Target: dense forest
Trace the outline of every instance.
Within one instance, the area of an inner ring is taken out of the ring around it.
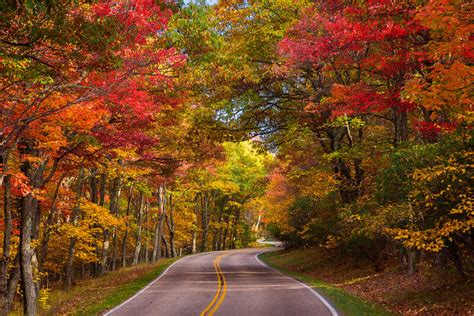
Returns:
[[[7,314],[15,301],[21,301],[25,314],[36,315],[38,302],[46,302],[50,286],[72,287],[77,279],[95,277],[119,268],[197,252],[248,247],[260,236],[271,236],[284,242],[286,247],[316,247],[329,256],[369,262],[379,272],[388,258],[397,258],[408,274],[415,274],[421,257],[434,266],[452,267],[465,278],[472,277],[474,257],[473,157],[473,48],[472,2],[460,0],[331,0],[317,1],[295,0],[222,0],[214,5],[175,2],[171,0],[85,1],[53,0],[1,1],[0,34],[0,115],[1,213],[0,314]]]

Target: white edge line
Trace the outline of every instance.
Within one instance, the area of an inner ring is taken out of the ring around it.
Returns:
[[[310,290],[327,308],[330,312],[332,316],[339,316],[337,312],[331,304],[321,295],[314,289],[306,284],[300,281],[269,266],[263,262],[258,258],[259,255],[269,251],[264,251],[260,252],[255,255],[255,259],[262,265],[283,275],[292,279],[304,287]]]
[[[124,305],[128,303],[148,289],[151,286],[162,278],[168,271],[170,269],[176,264],[183,259],[187,257],[187,256],[181,258],[174,262],[169,266],[155,279],[146,286],[139,291],[134,295],[123,302],[119,305],[110,310],[103,314],[103,316],[107,316],[111,315],[111,313],[115,311]]]

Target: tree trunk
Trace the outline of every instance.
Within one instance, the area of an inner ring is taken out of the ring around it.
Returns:
[[[8,289],[8,266],[10,259],[11,238],[12,232],[12,216],[11,193],[11,175],[5,175],[3,180],[4,194],[4,222],[3,245],[3,252],[2,257],[0,263],[0,315],[4,315],[8,314],[9,310],[7,295]],[[5,167],[6,163],[4,158],[3,163]]]
[[[23,198],[21,217],[20,248],[20,261],[21,275],[24,305],[24,315],[36,315],[36,294],[32,263],[33,251],[31,247],[31,240],[32,228],[36,206],[35,198],[30,193],[27,196]]]
[[[164,217],[165,211],[165,184],[163,184],[159,186],[158,197],[159,210],[160,214],[158,216],[158,220],[155,227],[154,241],[153,246],[154,246],[153,250],[152,259],[153,262],[157,261],[160,258],[161,254],[161,240],[163,224]]]
[[[223,197],[220,205],[218,219],[218,224],[216,229],[215,236],[214,250],[221,250],[222,229],[223,212],[225,207],[226,201],[227,200],[226,197]]]
[[[44,228],[43,236],[41,244],[41,249],[39,257],[39,270],[42,271],[45,260],[46,261],[47,257],[49,242],[53,224],[56,216],[56,206],[60,187],[64,178],[64,174],[60,176],[58,181],[54,192],[53,197],[51,208]]]
[[[106,269],[107,259],[109,244],[109,233],[108,229],[104,229],[103,234],[103,243],[102,248],[100,251],[100,261],[98,269],[98,274],[101,275],[105,273]],[[105,203],[106,183],[107,181],[105,173],[102,173],[101,176],[100,182],[99,201],[99,205],[104,207]]]
[[[133,191],[133,184],[131,184],[129,188],[129,192],[127,204],[126,215],[126,226],[122,242],[122,267],[126,267],[126,250],[128,234],[129,222],[129,216],[131,208],[131,203]]]
[[[117,259],[118,239],[117,232],[118,228],[116,225],[113,230],[113,248],[111,262],[111,269],[113,272],[116,268]],[[120,178],[116,177],[114,181],[114,187],[116,187],[116,194],[114,197],[115,202],[114,203],[112,213],[116,216],[114,217],[118,217],[119,211],[119,201],[121,190],[120,182]]]
[[[399,247],[399,254],[398,258],[399,264],[399,268],[400,270],[404,270],[407,262],[406,257],[407,259],[407,253],[406,248],[401,245]]]
[[[233,221],[232,237],[231,242],[231,249],[236,249],[236,243],[238,236],[238,229],[237,231],[239,221],[240,219],[240,208],[237,208],[236,211],[236,215]]]
[[[397,109],[393,109],[394,125],[394,140],[393,142],[395,147],[399,146],[402,142],[404,142],[408,140],[408,115],[406,111],[401,110]]]
[[[64,287],[67,291],[72,284],[73,276],[73,267],[74,261],[75,247],[77,239],[75,236],[70,239],[70,244],[65,269],[65,274]],[[76,227],[77,223],[80,211],[80,199],[82,194],[84,175],[84,170],[81,168],[78,178],[78,182],[76,190],[76,205],[73,210],[71,220],[72,224]]]
[[[361,159],[354,160],[355,168],[355,175],[353,176],[348,162],[341,158],[336,158],[332,161],[335,178],[339,181],[338,189],[341,200],[344,204],[349,204],[355,202],[361,191],[360,185],[363,180],[364,173],[361,167],[362,163]],[[322,148],[326,153],[334,153],[340,151],[343,145],[343,140],[347,137],[348,146],[353,147],[353,137],[348,125],[344,127],[327,127],[324,132],[327,137],[322,137],[322,135],[318,135]],[[359,131],[359,140],[362,141],[363,135],[361,128]],[[324,138],[328,138],[329,142],[325,143]]]
[[[199,207],[199,195],[200,194],[196,193],[195,200],[195,222],[193,226],[192,237],[192,252],[194,255],[197,251],[197,233],[198,229]]]
[[[101,259],[101,263],[99,269],[99,273],[103,275],[107,269],[108,254],[110,246],[110,232],[108,229],[104,229],[103,236],[103,243]],[[117,176],[113,181],[111,190],[110,191],[110,200],[109,209],[110,213],[115,214],[117,209],[116,204],[118,199],[119,189],[119,184],[120,180]],[[101,184],[101,192],[105,193],[105,178],[103,178],[103,187]],[[109,266],[114,267],[114,261],[115,259],[113,255]],[[102,193],[101,194],[102,199]],[[115,241],[116,243],[116,238]]]
[[[457,246],[454,242],[450,242],[448,246],[448,250],[450,254],[457,272],[465,279],[468,277],[468,273],[467,273],[465,268],[464,268],[460,254]]]
[[[409,250],[408,253],[408,275],[412,275],[416,273],[416,252],[412,250]]]
[[[173,216],[173,207],[174,207],[172,199],[172,194],[170,194],[169,197],[169,217],[167,214],[166,219],[166,221],[169,232],[170,246],[170,250],[172,258],[177,256],[174,239],[175,231],[174,221]]]
[[[201,196],[202,214],[201,212],[202,218],[202,235],[201,246],[200,251],[203,252],[207,251],[207,247],[208,229],[208,204],[209,202],[208,197],[208,193],[206,192]]]
[[[10,276],[8,280],[6,296],[6,305],[5,309],[6,309],[8,313],[11,309],[11,306],[15,295],[17,291],[17,287],[20,280],[20,272],[19,253],[15,256],[14,263],[14,267],[12,272],[11,270]]]
[[[147,200],[145,208],[145,224],[146,222],[145,229],[145,239],[144,256],[143,261],[147,263],[149,262],[149,233],[147,228],[148,224],[148,218],[149,206],[150,204]]]
[[[34,248],[32,248],[32,239],[36,238],[39,230],[39,216],[38,199],[34,197],[32,193],[30,193],[22,198],[20,210],[21,223],[20,228],[20,245],[19,250],[20,256],[19,260],[24,303],[23,306],[25,315],[32,315],[36,314],[36,308],[37,286],[33,271],[37,269],[37,259]],[[39,165],[34,165],[28,160],[23,160],[20,169],[24,175],[28,178],[32,189],[41,189],[45,184],[53,175],[56,169],[57,164],[52,168],[48,176],[44,179],[44,173],[48,160],[44,158]],[[17,144],[20,155],[24,154],[39,158],[41,153],[35,148],[35,142],[29,139],[20,139]]]
[[[163,235],[161,235],[161,237],[164,247],[164,256],[167,258],[171,257],[170,256],[168,243],[165,236]]]
[[[141,247],[142,233],[142,216],[145,199],[143,192],[141,192],[140,195],[140,200],[136,216],[137,226],[137,230],[136,243],[133,261],[132,265],[134,265],[138,264]]]
[[[222,241],[222,245],[221,250],[225,250],[227,245],[227,237],[230,226],[230,214],[227,214],[225,227],[223,236]]]

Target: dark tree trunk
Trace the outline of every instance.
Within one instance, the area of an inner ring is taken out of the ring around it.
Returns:
[[[394,138],[393,143],[395,147],[399,146],[402,142],[404,142],[408,140],[408,115],[406,111],[402,111],[398,109],[393,109],[394,125]]]
[[[127,216],[126,222],[126,226],[122,242],[122,267],[126,267],[126,250],[128,234],[129,224],[129,216],[131,208],[131,204],[133,191],[133,183],[129,188],[129,192],[127,204],[126,213],[126,218]]]
[[[72,284],[73,278],[74,258],[75,250],[75,246],[77,241],[77,237],[71,237],[70,243],[67,261],[66,260],[65,272],[64,287],[66,290],[69,289]],[[82,194],[84,178],[84,170],[81,168],[78,178],[78,181],[76,191],[76,205],[73,210],[71,220],[72,224],[76,227],[80,213],[80,199]]]
[[[198,230],[199,224],[198,226],[199,210],[199,193],[196,193],[195,200],[195,210],[194,208],[195,216],[195,222],[193,226],[192,237],[192,252],[193,254],[197,252],[197,236]]]
[[[27,196],[23,197],[21,205],[20,245],[20,266],[24,305],[24,314],[29,315],[36,315],[36,297],[37,287],[34,276],[34,266],[38,263],[33,259],[36,259],[35,252],[31,246],[33,237],[37,229],[35,226],[35,217],[38,211],[38,201],[30,192]],[[27,161],[22,164],[21,170],[29,179],[33,189],[40,188],[44,183],[43,174],[47,161],[43,161],[39,166],[33,167],[31,163]],[[33,144],[27,140],[22,143],[25,147],[21,149],[24,153],[36,155],[38,154]]]
[[[3,245],[3,254],[0,263],[0,315],[4,315],[8,314],[9,310],[9,305],[7,297],[8,287],[8,265],[10,261],[11,238],[12,232],[12,216],[11,175],[5,175],[3,179],[4,195],[4,222]],[[6,163],[6,159],[3,159],[2,163],[5,167]]]
[[[238,236],[238,229],[237,231],[239,220],[240,222],[240,212],[241,214],[240,208],[237,207],[236,212],[236,214],[233,221],[233,226],[231,244],[231,249],[236,249],[236,243]]]
[[[100,250],[100,261],[98,269],[99,276],[105,273],[106,272],[107,260],[109,244],[109,231],[108,229],[104,229],[103,234],[103,245],[101,249]],[[106,185],[107,179],[105,173],[102,173],[101,176],[100,180],[99,203],[100,207],[105,205],[105,201]]]
[[[140,200],[136,215],[137,227],[136,243],[135,248],[133,262],[132,266],[138,264],[141,247],[142,239],[142,220],[143,210],[145,202],[145,197],[142,191],[140,194]]]
[[[32,195],[30,194],[23,198],[21,217],[20,248],[20,261],[21,275],[24,304],[24,315],[36,315],[36,292],[33,274],[32,260],[33,256],[33,250],[31,247],[31,242],[32,228],[34,217],[34,213],[36,209],[36,202]]]
[[[220,247],[221,249],[222,230],[223,230],[222,227],[223,213],[225,206],[227,198],[225,197],[223,197],[219,208],[218,220],[217,227],[215,233],[215,237],[214,250],[221,250]]]
[[[228,233],[230,226],[230,214],[227,214],[226,218],[226,222],[224,232],[222,238],[222,245],[221,250],[225,250],[227,246],[227,239]]]
[[[174,220],[173,215],[174,207],[172,198],[172,194],[170,194],[169,197],[169,217],[167,214],[166,219],[166,221],[169,232],[170,248],[170,252],[172,257],[176,257],[177,256],[174,239],[175,231]]]
[[[146,225],[144,229],[145,229],[145,244],[143,257],[143,261],[147,263],[149,262],[149,232]],[[150,203],[147,201],[145,209],[145,223],[148,223],[148,215]]]
[[[165,184],[161,184],[159,188],[158,195],[158,201],[160,214],[158,216],[158,220],[155,226],[154,242],[154,246],[153,250],[152,259],[153,262],[157,261],[161,255],[161,240],[163,227],[163,223],[166,209],[165,207],[166,201],[166,189]]]
[[[111,269],[113,272],[116,268],[118,248],[118,239],[117,232],[118,228],[116,225],[113,230],[113,246],[111,262]],[[114,181],[114,187],[116,187],[116,193],[113,198],[114,198],[114,202],[112,212],[115,216],[116,217],[118,217],[119,211],[119,200],[121,191],[120,178],[116,177]]]
[[[64,175],[61,175],[56,186],[53,197],[51,208],[47,218],[46,224],[44,229],[43,236],[41,243],[41,249],[39,257],[39,268],[42,272],[43,265],[47,258],[49,242],[53,224],[56,217],[56,206],[60,187],[64,178]]]
[[[11,306],[15,295],[20,278],[21,270],[20,272],[19,257],[19,253],[17,253],[13,262],[14,267],[10,274],[10,276],[8,280],[6,296],[6,310],[9,311],[11,310]]]
[[[408,253],[408,275],[412,275],[416,273],[416,252],[412,250],[409,250]]]
[[[105,203],[106,183],[106,177],[105,173],[102,173],[100,178],[100,182],[99,199],[99,205],[104,207]]]
[[[202,214],[201,212],[202,218],[202,237],[200,251],[203,252],[207,251],[208,235],[208,208],[209,200],[208,193],[206,192],[201,196]]]
[[[163,248],[164,252],[164,256],[167,258],[171,257],[170,256],[168,243],[165,236],[163,235],[161,235],[161,238],[163,243],[164,249]]]
[[[457,246],[454,242],[451,242],[448,247],[448,250],[450,254],[453,261],[455,267],[457,271],[463,278],[467,278],[468,274],[462,262],[461,256],[460,256],[458,247]]]
[[[20,213],[21,220],[20,231],[20,245],[19,250],[20,256],[19,260],[24,303],[23,306],[25,315],[32,315],[36,314],[36,299],[38,290],[33,271],[38,269],[36,252],[32,247],[32,241],[37,238],[39,227],[39,207],[38,200],[30,193],[21,199]],[[53,166],[45,178],[44,174],[48,160],[44,158],[41,163],[33,165],[29,160],[22,161],[21,168],[22,173],[29,179],[32,190],[42,189],[55,173],[59,160],[55,160]],[[20,154],[30,155],[34,157],[40,158],[40,152],[35,146],[35,142],[30,139],[22,139],[18,141],[18,150]]]

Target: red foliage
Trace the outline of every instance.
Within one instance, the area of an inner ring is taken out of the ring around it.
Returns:
[[[438,123],[426,121],[415,121],[413,124],[414,129],[419,133],[424,140],[431,141],[436,141],[441,134],[447,132],[453,132],[456,128],[456,124],[446,122]]]
[[[328,79],[327,82],[336,81],[337,85],[333,87],[330,102],[334,105],[332,115],[334,117],[342,114],[355,115],[392,109],[396,111],[411,111],[415,106],[401,100],[399,92],[403,85],[405,74],[412,71],[426,60],[426,55],[416,49],[417,45],[413,40],[424,31],[423,27],[413,20],[414,10],[408,3],[379,0],[371,0],[366,5],[360,4],[344,5],[342,1],[330,1],[308,9],[280,43],[279,48],[280,54],[285,57],[289,68],[301,68],[305,69],[309,66],[324,73],[334,79]]]

